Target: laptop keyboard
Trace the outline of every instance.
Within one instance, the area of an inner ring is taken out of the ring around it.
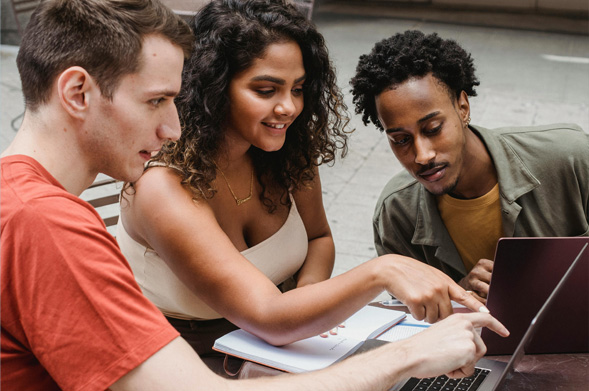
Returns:
[[[486,377],[491,372],[488,369],[476,368],[474,374],[468,377],[456,379],[451,379],[444,375],[433,378],[427,378],[423,379],[413,378],[409,379],[407,383],[402,387],[400,391],[473,391],[477,390]]]

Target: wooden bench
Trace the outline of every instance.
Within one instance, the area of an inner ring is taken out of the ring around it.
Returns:
[[[91,186],[80,195],[80,198],[88,202],[96,209],[106,225],[108,232],[115,236],[116,230],[116,226],[118,222],[120,211],[119,198],[123,186],[123,182],[114,179],[105,175],[100,174]]]

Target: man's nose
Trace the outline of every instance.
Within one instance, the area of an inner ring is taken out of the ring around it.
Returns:
[[[180,123],[177,110],[175,105],[172,105],[166,116],[158,128],[158,138],[165,140],[170,140],[174,141],[179,138],[181,134],[181,130]]]
[[[424,137],[415,137],[414,142],[415,162],[422,165],[425,165],[429,163],[435,158],[436,154],[434,149],[430,140]]]

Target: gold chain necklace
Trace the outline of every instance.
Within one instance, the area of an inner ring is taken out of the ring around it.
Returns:
[[[227,179],[224,173],[216,163],[215,164],[215,165],[221,174],[225,181],[237,205],[239,206],[244,203],[248,201],[252,198],[253,190],[254,171],[252,168],[250,183],[250,191],[248,196],[244,198],[240,199],[236,196]]]

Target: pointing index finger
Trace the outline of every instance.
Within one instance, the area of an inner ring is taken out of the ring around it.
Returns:
[[[470,316],[472,323],[474,327],[486,327],[491,330],[503,337],[507,337],[510,333],[505,326],[501,323],[495,318],[489,314],[477,313],[465,314]]]

